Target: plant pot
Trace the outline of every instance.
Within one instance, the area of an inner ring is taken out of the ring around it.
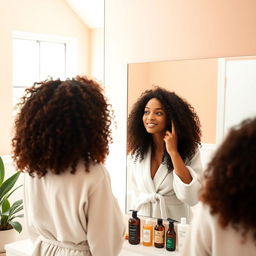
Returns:
[[[19,233],[15,230],[14,229],[10,229],[8,230],[1,230],[0,233],[0,253],[1,253],[5,252],[4,245],[16,241],[18,238]]]

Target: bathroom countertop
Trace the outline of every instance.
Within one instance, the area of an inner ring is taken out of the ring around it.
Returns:
[[[160,256],[178,256],[180,255],[178,251],[168,251],[164,248],[156,248],[153,246],[148,247],[141,244],[137,245],[132,245],[126,240],[124,243],[123,248],[119,256]]]
[[[7,256],[31,256],[32,254],[32,244],[30,239],[25,239],[27,240],[21,240],[5,245],[6,255]]]
[[[137,245],[132,245],[126,240],[125,239],[122,250],[119,256],[180,256],[179,251],[168,251],[164,248],[155,248],[154,246],[148,247],[141,244]],[[31,256],[32,252],[32,245],[31,240],[27,239],[25,240],[17,241],[13,243],[5,245],[6,252],[6,256]]]

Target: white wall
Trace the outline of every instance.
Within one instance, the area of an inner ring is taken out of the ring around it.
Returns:
[[[56,36],[76,38],[77,42],[78,59],[76,64],[77,66],[77,74],[87,74],[90,69],[90,57],[89,53],[90,49],[90,30],[73,11],[64,0],[25,0],[21,1],[17,0],[10,0],[6,1],[1,1],[0,16],[0,47],[0,130],[0,154],[10,154],[11,150],[11,145],[10,141],[13,122],[12,111],[13,113],[12,96],[12,33],[15,31],[39,34],[43,34]]]
[[[95,79],[99,82],[103,83],[104,69],[104,29],[102,28],[97,28],[95,29],[91,29],[91,42],[90,57],[91,55],[90,62],[90,68],[91,66],[90,76],[94,79]]]
[[[126,143],[126,123],[127,113],[126,109],[127,85],[127,64],[134,62],[154,61],[178,59],[247,55],[256,55],[256,36],[255,31],[256,17],[255,13],[256,7],[256,0],[237,1],[233,0],[197,0],[193,1],[181,0],[113,0],[105,0],[105,84],[108,90],[108,94],[115,110],[117,125],[114,135],[114,141],[108,161],[108,168],[112,176],[112,186],[124,211],[125,207]]]

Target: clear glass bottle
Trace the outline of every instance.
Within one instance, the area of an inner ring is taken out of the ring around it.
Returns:
[[[145,246],[152,246],[153,244],[153,227],[151,223],[151,220],[146,218],[145,223],[143,226],[142,237],[144,247]]]

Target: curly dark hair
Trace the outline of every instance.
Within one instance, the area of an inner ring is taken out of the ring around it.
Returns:
[[[170,124],[173,119],[176,133],[178,137],[178,150],[183,161],[188,161],[193,157],[199,145],[201,145],[201,131],[199,118],[191,105],[173,92],[168,91],[160,87],[156,87],[156,88],[143,92],[138,100],[133,106],[128,118],[128,123],[127,148],[128,154],[135,155],[135,160],[143,160],[145,155],[152,144],[152,135],[147,132],[145,128],[142,120],[144,113],[145,106],[150,99],[155,98],[160,101],[167,116],[167,124]],[[167,163],[168,171],[173,171],[173,165],[170,156],[165,149],[163,160]]]
[[[254,195],[256,188],[256,118],[245,120],[238,125],[231,128],[227,136],[210,161],[204,174],[204,185],[200,192],[200,200],[209,205],[212,214],[218,214],[218,220],[221,226],[226,227],[229,223],[237,230],[241,228],[244,238],[249,230],[252,230],[255,242],[256,244],[256,200]]]
[[[12,140],[13,152],[13,158],[19,170],[28,172],[32,177],[35,174],[42,178],[48,171],[57,174],[64,173],[69,167],[71,173],[75,173],[77,164],[80,160],[84,161],[86,171],[89,171],[89,162],[103,163],[109,151],[109,144],[112,140],[110,127],[111,123],[111,115],[110,106],[107,102],[100,85],[96,82],[85,77],[79,76],[75,78],[63,81],[59,80],[52,80],[36,83],[30,88],[27,88],[25,95],[21,100],[20,107],[20,113],[16,116],[14,131],[14,136]]]

